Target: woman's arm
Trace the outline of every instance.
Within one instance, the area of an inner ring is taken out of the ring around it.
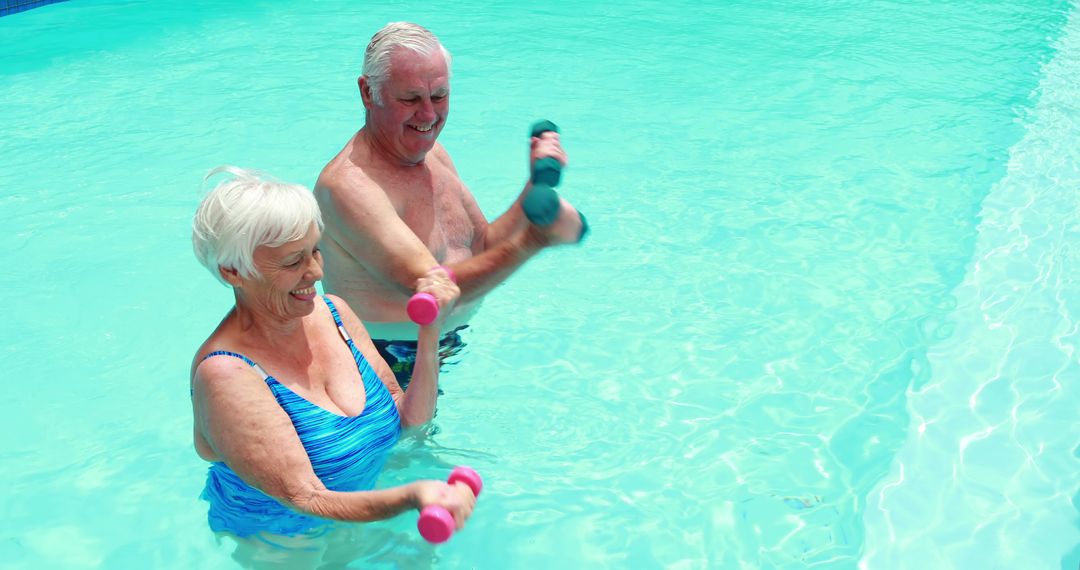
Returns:
[[[215,357],[203,361],[196,370],[193,385],[193,402],[196,414],[196,428],[205,438],[219,460],[223,461],[247,483],[300,513],[338,520],[364,522],[389,518],[406,510],[419,508],[427,502],[442,500],[439,485],[450,487],[438,481],[422,481],[384,490],[351,492],[340,492],[328,490],[314,472],[307,454],[288,415],[279,405],[262,379],[245,362],[229,357]],[[454,491],[452,499],[462,509],[461,492]]]
[[[443,318],[438,318],[435,322],[419,328],[417,350],[412,372],[412,376],[399,407],[403,427],[419,426],[427,423],[433,418],[438,392],[439,358],[439,337]],[[451,308],[445,306],[440,298],[440,317],[450,312]]]
[[[440,331],[446,316],[450,314],[460,294],[460,290],[442,267],[434,267],[418,280],[416,291],[428,293],[435,297],[439,305],[439,317],[430,324],[419,327],[416,356],[408,389],[403,392],[383,359],[379,356],[370,338],[359,319],[347,304],[337,296],[329,296],[337,307],[343,323],[359,349],[369,361],[392,394],[397,405],[403,428],[426,424],[433,416],[438,393],[438,379],[439,365],[438,356]]]

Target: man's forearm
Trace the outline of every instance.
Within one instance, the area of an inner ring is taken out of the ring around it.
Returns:
[[[547,238],[534,226],[526,222],[525,226],[499,241],[487,241],[485,250],[476,256],[450,266],[456,275],[457,283],[461,291],[461,302],[467,302],[482,297],[508,278],[516,270],[547,245]]]
[[[487,226],[485,234],[485,249],[494,245],[504,242],[514,234],[524,230],[530,223],[526,217],[521,205],[525,197],[532,188],[531,183],[527,183],[522,191],[507,210]]]

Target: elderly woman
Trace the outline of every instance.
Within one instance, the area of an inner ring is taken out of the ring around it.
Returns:
[[[306,187],[263,179],[255,173],[225,166],[209,173],[228,172],[235,176],[214,188],[200,204],[193,223],[193,244],[198,259],[215,277],[234,291],[235,305],[197,351],[191,370],[195,447],[200,457],[211,462],[203,498],[209,501],[210,528],[238,535],[316,535],[332,520],[365,522],[392,517],[406,510],[441,504],[462,528],[476,500],[468,486],[428,480],[388,489],[372,490],[388,454],[404,428],[426,424],[432,417],[437,397],[439,320],[419,328],[417,364],[408,388],[403,392],[354,313],[339,297],[316,295],[315,283],[324,275],[318,246],[323,224],[314,196]],[[440,315],[448,314],[460,292],[443,269],[435,268],[417,282],[417,290],[434,295],[441,307]]]

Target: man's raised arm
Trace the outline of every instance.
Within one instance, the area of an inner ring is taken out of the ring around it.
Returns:
[[[438,263],[424,244],[399,216],[389,198],[374,182],[358,173],[345,179],[341,176],[324,173],[317,182],[314,193],[322,212],[326,229],[324,234],[345,250],[372,275],[406,297],[411,296],[417,280]]]

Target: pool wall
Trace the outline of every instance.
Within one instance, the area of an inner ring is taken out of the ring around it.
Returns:
[[[0,17],[20,12],[34,8],[65,1],[67,0],[0,0]]]

